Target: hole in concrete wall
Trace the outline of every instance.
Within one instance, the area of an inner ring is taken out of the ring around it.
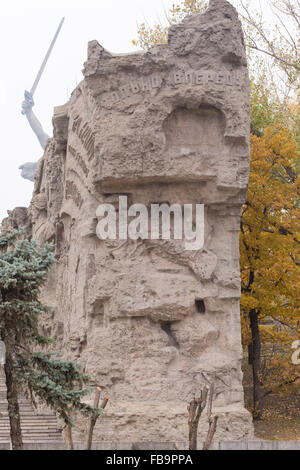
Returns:
[[[195,304],[197,312],[204,315],[206,310],[205,307],[205,305],[204,300],[200,299],[196,299],[195,302]]]
[[[172,323],[173,322],[161,322],[161,327],[166,334],[168,335],[169,339],[171,345],[179,349],[179,344],[171,329]]]
[[[104,322],[104,304],[102,299],[100,300],[96,300],[93,305],[92,316],[93,324],[96,326],[103,326]]]

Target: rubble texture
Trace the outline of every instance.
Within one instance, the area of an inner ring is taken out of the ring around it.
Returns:
[[[118,442],[160,441],[167,442],[185,440],[188,434],[187,405],[204,384],[215,382],[216,394],[212,411],[220,415],[215,441],[252,439],[251,415],[244,409],[241,366],[239,235],[241,207],[245,200],[249,169],[249,83],[242,30],[235,9],[225,0],[211,0],[207,12],[186,18],[181,24],[171,27],[168,44],[156,46],[145,53],[112,55],[95,41],[89,42],[87,62],[84,67],[84,79],[74,91],[68,104],[55,109],[53,121],[54,133],[36,170],[34,192],[28,215],[27,229],[38,242],[54,241],[57,260],[43,295],[45,302],[53,307],[53,312],[44,325],[45,331],[57,338],[56,348],[66,358],[75,359],[111,397],[104,416],[95,427],[95,440]],[[102,241],[96,237],[96,208],[102,203],[118,204],[118,195],[128,195],[129,204],[142,203],[148,207],[153,203],[205,204],[205,245],[201,251],[186,251],[181,240]],[[206,416],[202,416],[198,438],[202,439],[207,429]],[[25,218],[22,209],[4,223],[7,230],[11,221]],[[82,422],[79,428],[84,438],[85,428]]]

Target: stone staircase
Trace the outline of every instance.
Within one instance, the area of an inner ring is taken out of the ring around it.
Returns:
[[[62,443],[62,436],[56,416],[50,413],[45,414],[39,413],[34,409],[29,400],[20,397],[19,402],[21,421],[22,437],[24,443],[42,443],[53,442]],[[3,370],[0,365],[0,393],[0,444],[10,442],[10,430],[7,405],[6,388],[5,379],[3,374]]]

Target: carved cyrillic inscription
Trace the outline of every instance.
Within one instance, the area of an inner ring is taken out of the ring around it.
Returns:
[[[79,138],[82,144],[88,155],[88,159],[90,160],[93,158],[94,154],[95,134],[86,122],[84,123],[82,122],[82,118],[79,117],[81,116],[76,116],[73,122],[72,129],[72,130]]]
[[[186,84],[206,86],[210,84],[226,86],[232,86],[237,83],[237,78],[236,74],[227,72],[203,71],[176,71],[171,74],[171,79],[174,85]]]
[[[88,176],[89,170],[86,165],[81,155],[70,145],[68,147],[68,151],[79,165],[81,168],[83,172],[86,177]]]
[[[83,200],[77,187],[72,181],[67,181],[66,184],[66,188],[65,195],[66,199],[70,199],[73,200],[77,207],[80,209],[83,203]]]
[[[186,85],[206,87],[205,89],[216,86],[225,86],[230,87],[239,85],[243,85],[242,81],[240,76],[233,72],[229,73],[228,71],[219,72],[207,70],[201,70],[197,71],[193,70],[177,70],[167,74],[162,73],[149,76],[142,79],[130,81],[128,84],[123,85],[113,92],[105,94],[102,98],[103,104],[110,105],[116,102],[144,92],[152,93],[156,90],[162,87],[163,83],[166,87]]]
[[[162,84],[163,78],[162,74],[157,74],[149,76],[142,79],[134,80],[130,80],[127,84],[120,86],[119,89],[110,93],[106,94],[104,99],[108,105],[113,102],[125,99],[133,95],[138,94],[142,92],[147,92],[151,93],[153,89],[154,90],[161,88]]]

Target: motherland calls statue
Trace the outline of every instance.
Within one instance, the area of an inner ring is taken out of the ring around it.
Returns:
[[[31,93],[26,90],[24,94],[25,99],[22,104],[22,113],[25,114],[30,126],[34,132],[38,139],[41,146],[44,150],[49,137],[44,131],[40,122],[32,110],[34,103],[33,97]],[[34,182],[34,176],[37,165],[37,162],[30,162],[23,164],[18,168],[22,170],[21,175],[24,179],[27,179]]]
[[[33,96],[39,82],[48,60],[61,29],[65,18],[62,18],[52,41],[46,55],[40,68],[30,92],[25,91],[24,95],[25,99],[22,104],[22,114],[26,115],[28,121],[31,127],[38,139],[44,151],[49,137],[44,131],[41,124],[35,115],[32,110],[34,103]],[[37,166],[37,162],[31,162],[23,164],[18,168],[22,170],[21,176],[25,179],[27,179],[34,182],[34,178],[35,172]]]

